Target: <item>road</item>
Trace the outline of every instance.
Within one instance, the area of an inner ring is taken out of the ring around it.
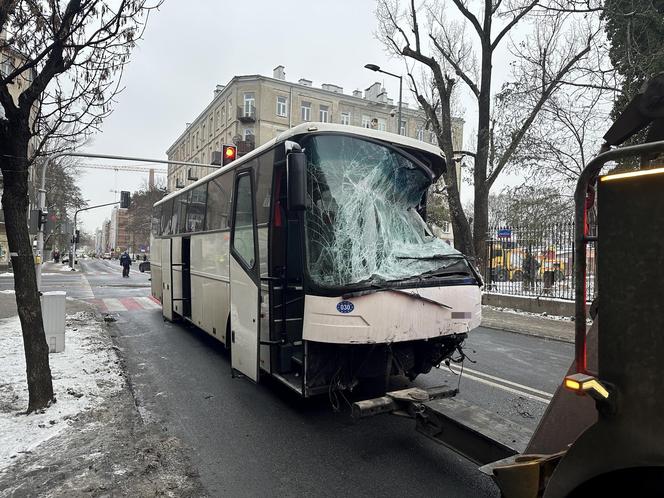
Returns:
[[[255,385],[243,378],[232,378],[229,357],[222,346],[193,327],[163,321],[159,307],[149,299],[149,275],[133,271],[129,279],[122,279],[118,261],[81,260],[79,272],[59,271],[60,265],[45,265],[44,290],[67,290],[70,296],[94,303],[101,311],[115,314],[115,338],[125,357],[140,412],[144,418],[153,420],[185,442],[203,483],[212,496],[340,496],[500,496],[495,485],[464,458],[414,432],[413,421],[387,415],[353,422],[347,410],[334,414],[326,397],[302,402],[289,391],[269,381]],[[533,430],[573,357],[572,344],[481,328],[473,331],[466,344],[467,360],[459,382],[459,366],[437,369],[415,381],[419,385],[460,384],[461,396]],[[11,279],[0,278],[0,289],[11,288]]]

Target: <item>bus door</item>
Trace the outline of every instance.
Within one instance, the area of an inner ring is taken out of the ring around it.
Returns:
[[[230,279],[231,358],[231,367],[255,381],[258,381],[259,371],[259,313],[260,297],[259,274],[257,251],[257,238],[254,209],[254,191],[251,170],[237,172],[233,196],[234,202],[231,236]]]
[[[165,318],[172,321],[173,319],[172,294],[172,265],[171,256],[172,238],[166,238],[162,240],[161,248],[162,274],[162,311]]]

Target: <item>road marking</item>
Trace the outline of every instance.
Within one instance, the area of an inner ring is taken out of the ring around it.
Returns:
[[[137,301],[142,304],[142,306],[146,309],[157,309],[161,308],[160,304],[157,303],[153,301],[153,300],[151,296],[149,297],[139,297],[133,298]]]
[[[540,390],[521,384],[499,377],[493,376],[489,374],[471,369],[464,366],[464,373],[467,372],[476,376],[480,376],[486,378],[521,389],[526,390],[544,397],[551,398],[553,397],[553,394],[545,391]],[[461,368],[455,365],[451,365],[452,370],[458,374]]]
[[[115,298],[104,298],[103,301],[106,307],[109,312],[126,311],[126,309],[119,299]]]
[[[81,274],[81,278],[83,282],[83,286],[85,295],[82,297],[79,298],[81,299],[85,299],[94,298],[94,294],[89,283],[89,282],[86,277],[85,274]]]
[[[545,393],[547,398],[540,396],[496,382],[469,373],[469,369],[464,368],[462,378],[466,378],[489,386],[497,388],[510,393],[525,397],[532,400],[540,402],[544,404],[549,404],[552,396],[550,393]],[[451,369],[455,374],[459,375],[461,369],[455,365]],[[505,383],[517,384],[510,381],[492,376],[491,377]],[[526,386],[522,386],[526,389],[536,392],[539,390]],[[483,375],[489,375],[474,371],[477,373]],[[444,367],[439,367],[442,371]]]

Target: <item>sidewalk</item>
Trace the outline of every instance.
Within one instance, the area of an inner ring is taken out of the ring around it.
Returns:
[[[496,308],[491,306],[482,305],[482,319],[481,326],[488,328],[541,337],[568,342],[574,342],[574,322],[567,318],[559,317],[553,318],[549,318],[531,313],[505,309]]]

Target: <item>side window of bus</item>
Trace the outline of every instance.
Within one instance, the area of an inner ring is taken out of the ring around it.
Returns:
[[[186,227],[187,211],[191,196],[191,190],[179,196],[177,199],[179,205],[179,209],[177,229],[177,233],[182,233],[186,232]]]
[[[257,167],[255,168],[257,177],[256,184],[256,220],[257,224],[264,224],[269,222],[271,202],[271,198],[272,178],[274,166],[274,157],[275,151],[272,150],[259,157]]]
[[[205,214],[206,206],[207,186],[204,184],[195,188],[192,192],[187,216],[186,231],[189,232],[195,232],[202,231]]]
[[[169,200],[162,205],[161,224],[161,234],[166,235],[172,234],[171,233],[172,211],[173,201]]]
[[[172,213],[170,227],[170,234],[178,234],[178,220],[179,210],[180,196],[173,198]]]
[[[253,199],[251,181],[251,176],[248,174],[244,174],[238,177],[236,190],[237,196],[234,218],[232,242],[235,251],[248,268],[253,268],[255,261],[254,232],[253,219]]]
[[[230,209],[230,205],[232,182],[232,172],[216,178],[208,183],[207,201],[206,230],[215,230],[228,228],[229,225],[228,220]]]
[[[162,205],[158,205],[160,206],[153,207],[152,213],[151,226],[151,232],[153,236],[158,236],[161,232],[161,228]]]

